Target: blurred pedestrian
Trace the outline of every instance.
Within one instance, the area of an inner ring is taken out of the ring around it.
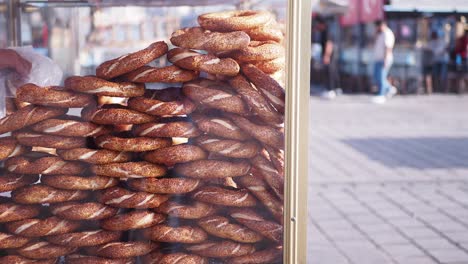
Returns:
[[[382,20],[379,20],[375,22],[377,36],[375,41],[373,54],[374,58],[374,73],[373,75],[375,83],[378,88],[378,95],[372,98],[372,102],[376,103],[381,104],[386,102],[387,98],[391,97],[396,94],[397,91],[395,87],[391,85],[387,79],[389,71],[393,63],[393,50],[395,42],[395,38],[393,33],[389,27],[387,26],[386,22]]]
[[[468,31],[466,28],[463,35],[464,36],[462,36],[456,40],[455,51],[454,49],[457,65],[457,69],[465,72],[467,69],[466,67],[467,63],[468,43]]]
[[[324,85],[327,90],[322,93],[322,97],[329,99],[334,99],[342,91],[339,88],[339,76],[336,57],[335,44],[331,35],[328,23],[324,19],[319,17],[317,20],[316,28],[320,33],[320,41],[321,51],[322,67],[324,74]]]
[[[431,39],[428,44],[428,48],[432,51],[432,80],[433,86],[435,91],[440,91],[447,86],[448,62],[449,61],[448,46],[445,40],[439,37],[437,32],[433,31],[431,35]]]

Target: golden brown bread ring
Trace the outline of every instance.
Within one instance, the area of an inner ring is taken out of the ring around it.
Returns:
[[[97,124],[104,125],[129,124],[141,124],[155,121],[155,117],[150,115],[133,110],[124,108],[116,107],[101,108],[93,107],[88,107],[82,109],[81,115],[84,120],[92,122]]]
[[[159,207],[154,209],[158,212],[166,214],[172,217],[180,218],[185,219],[197,219],[205,217],[212,214],[216,212],[216,210],[214,206],[210,204],[196,201],[190,204],[186,204],[175,201],[167,201],[159,206]]]
[[[99,220],[108,218],[114,216],[118,211],[118,209],[113,207],[107,206],[103,204],[94,202],[81,203],[75,202],[67,202],[58,204],[50,205],[50,212],[55,215],[59,216],[59,217],[71,220]]]
[[[23,187],[12,192],[12,199],[16,202],[26,204],[56,203],[70,201],[80,200],[86,198],[89,194],[88,192],[79,190],[64,190],[58,189],[42,184],[32,185]]]
[[[254,211],[254,210],[242,208],[243,209],[232,209],[229,215],[236,220],[236,221],[261,234],[265,237],[276,243],[281,243],[283,238],[283,226],[275,222],[265,219]]]
[[[251,63],[266,74],[273,74],[279,71],[284,71],[285,65],[285,57],[281,57],[271,60],[261,61],[251,62]]]
[[[167,98],[172,100],[165,101],[160,98],[160,94],[164,92],[164,90],[172,90],[172,88],[161,90],[147,90],[144,96],[140,97],[131,98],[128,102],[128,107],[134,110],[158,116],[183,115],[187,115],[193,112],[196,108],[195,104],[185,97],[179,95],[175,98]],[[181,90],[178,87],[177,90]]]
[[[103,190],[102,190],[98,198],[99,202],[112,206],[116,207],[125,208],[133,208],[137,209],[154,208],[167,201],[169,197],[167,195],[153,194],[148,193],[144,192],[134,192],[118,187],[115,187]]]
[[[84,264],[82,263],[91,264],[132,264],[136,263],[135,259],[131,258],[112,258],[114,259],[100,257],[83,255],[79,254],[73,254],[65,256],[65,263],[70,264]]]
[[[131,241],[127,242],[113,242],[106,244],[93,247],[89,247],[85,249],[89,255],[95,255],[108,258],[129,258],[148,254],[150,252],[155,249],[158,245],[152,242],[148,241],[149,242],[143,241]]]
[[[237,50],[249,46],[250,38],[245,32],[239,31],[225,33],[215,32],[211,32],[200,27],[195,27],[191,28],[186,28],[177,30],[172,34],[170,39],[171,43],[182,48],[201,50],[206,50],[212,52],[217,52]]]
[[[71,247],[77,247],[94,246],[115,241],[119,240],[121,236],[121,232],[117,232],[101,230],[94,230],[92,231],[88,231],[76,232],[51,236],[47,236],[46,239],[49,242],[59,245]]]
[[[39,180],[39,176],[38,175],[34,175],[16,174],[7,173],[5,174],[0,176],[0,193],[3,192],[13,191],[13,190],[29,185],[38,181]]]
[[[230,84],[233,88],[238,93],[253,112],[257,116],[263,121],[267,123],[280,124],[284,122],[284,118],[282,114],[278,113],[263,96],[255,89],[252,86],[242,75],[239,75],[229,80]]]
[[[61,149],[65,149],[85,147],[86,145],[86,138],[82,137],[71,137],[52,135],[43,134],[27,132],[20,132],[15,134],[16,139],[20,144],[33,147],[33,146],[50,148]]]
[[[11,264],[55,264],[57,263],[57,259],[51,259],[35,260],[23,257],[24,256],[14,255],[9,255],[1,257],[0,258],[0,263]]]
[[[250,138],[250,136],[248,135],[237,126],[233,122],[228,119],[219,117],[213,117],[205,116],[197,114],[193,114],[192,117],[199,129],[208,134],[224,138],[232,139],[236,140],[240,140],[242,141]]]
[[[71,253],[76,250],[75,248],[62,246],[57,245],[49,243],[45,241],[34,241],[36,242],[31,242],[20,248],[16,250],[19,254],[25,257],[33,259],[46,259],[57,258]]]
[[[172,145],[172,140],[169,138],[161,138],[139,137],[133,138],[121,137],[113,135],[105,135],[98,137],[94,140],[99,147],[116,151],[139,152],[144,152],[154,150]]]
[[[80,227],[80,222],[67,220],[54,216],[43,219],[28,219],[12,222],[6,223],[5,226],[7,230],[11,233],[22,236],[27,237],[39,237],[52,235],[65,234],[73,231]]]
[[[198,225],[204,229],[208,233],[214,236],[231,240],[243,243],[255,243],[260,241],[264,238],[261,235],[245,227],[231,222],[228,218],[220,216],[208,216],[208,217],[198,220]]]
[[[245,189],[237,189],[227,188],[215,186],[206,186],[200,188],[192,194],[192,198],[196,200],[208,203],[225,206],[240,207],[251,207],[257,205],[257,202],[253,195],[252,195]]]
[[[250,36],[251,40],[258,41],[273,41],[281,43],[283,41],[284,37],[283,31],[278,23],[276,23],[275,19],[271,19],[270,21],[266,23],[261,26],[249,29],[244,30],[244,33],[245,32]]]
[[[92,165],[91,168],[92,172],[97,174],[109,177],[130,178],[160,177],[165,175],[167,171],[166,167],[148,162],[144,161],[138,162],[113,163],[98,165]]]
[[[32,126],[32,130],[36,132],[47,134],[63,136],[86,137],[95,137],[104,134],[108,134],[111,130],[107,127],[102,126],[91,123],[73,119],[47,119],[36,124]]]
[[[100,176],[85,176],[63,175],[43,175],[41,178],[41,182],[46,185],[61,189],[72,190],[97,190],[104,189],[115,186],[119,183],[119,180],[115,178]]]
[[[170,62],[182,68],[195,71],[202,71],[211,74],[217,75],[221,75],[234,76],[238,74],[240,70],[239,64],[234,60],[230,58],[223,58],[221,59],[211,54],[201,54],[195,51],[186,49],[178,48],[174,48],[168,52],[167,57]]]
[[[197,160],[206,159],[208,154],[199,147],[192,145],[184,144],[180,144],[148,152],[144,154],[143,158],[147,161],[158,164],[163,164],[170,167],[178,163],[184,163]]]
[[[132,53],[125,55],[119,57],[105,62],[99,65],[96,70],[96,75],[101,78],[106,79],[110,79],[132,71],[137,69],[149,63],[159,57],[167,53],[168,48],[167,44],[163,41],[159,41],[153,43],[146,48],[142,50]]]
[[[254,138],[263,143],[271,146],[277,148],[284,149],[284,134],[278,129],[271,126],[265,125],[259,125],[252,122],[246,118],[237,115],[229,114],[229,118],[240,128]]]
[[[4,199],[6,200],[0,201],[0,223],[10,222],[13,221],[17,221],[34,217],[40,214],[40,206],[32,205],[25,205],[13,203],[8,199]]]
[[[101,227],[108,230],[117,231],[124,231],[128,230],[146,228],[163,222],[167,218],[163,215],[146,210],[136,210],[127,213],[119,214],[107,219],[101,220]]]
[[[252,173],[256,177],[260,177],[264,179],[268,184],[276,195],[283,201],[284,187],[284,175],[280,175],[277,171],[273,166],[270,161],[259,155],[250,160],[255,168],[252,169]]]
[[[221,178],[242,176],[247,174],[250,170],[250,166],[248,162],[244,161],[239,161],[233,162],[218,160],[198,160],[194,161],[175,165],[174,169],[176,173],[189,177],[206,179],[211,178]]]
[[[195,139],[194,143],[201,147],[207,151],[218,154],[224,156],[234,158],[251,158],[257,155],[260,150],[260,146],[254,141],[245,141],[245,142],[234,140],[218,138],[213,137],[209,136],[200,136]]]
[[[245,64],[247,65],[242,65],[241,70],[244,75],[248,78],[263,95],[280,113],[284,113],[285,103],[285,92],[283,88],[277,81],[268,75],[252,64]]]
[[[199,75],[198,72],[187,70],[182,69],[175,65],[172,65],[159,68],[148,66],[144,66],[126,74],[122,77],[129,81],[139,83],[155,83],[153,82],[162,83],[174,83],[185,82],[196,79]]]
[[[178,194],[187,193],[192,191],[196,189],[199,185],[200,181],[196,179],[184,178],[145,178],[143,179],[132,179],[127,181],[127,183],[131,188],[135,190],[142,191],[150,193],[169,194]]]
[[[36,158],[33,158],[22,156],[11,158],[5,161],[5,168],[9,171],[14,173],[25,174],[46,174],[44,175],[53,174],[81,174],[86,168],[82,163],[70,161],[65,161],[58,157],[49,156]]]
[[[103,149],[76,148],[72,149],[66,150],[57,150],[57,154],[64,160],[76,160],[85,162],[93,164],[100,164],[117,163],[130,161],[132,158],[132,154],[127,152],[122,152]]]
[[[143,95],[145,89],[144,85],[127,82],[114,82],[108,81],[92,76],[70,76],[65,81],[65,87],[68,89],[83,93],[94,94],[100,96],[125,97],[134,97]]]
[[[1,232],[0,233],[0,249],[17,248],[21,247],[28,243],[30,240],[29,238],[21,237],[23,236],[18,236]]]
[[[234,51],[228,55],[239,62],[252,62],[277,59],[285,56],[285,51],[284,47],[276,42],[272,41],[250,41],[249,46],[239,50]]]
[[[196,255],[179,252],[174,253],[164,254],[159,251],[154,251],[142,257],[142,262],[146,264],[208,264],[208,259]]]
[[[222,241],[210,242],[209,241],[195,245],[187,246],[186,249],[191,252],[201,256],[216,258],[236,257],[246,255],[255,252],[255,248],[253,245],[240,243],[227,240]]]
[[[19,144],[18,143],[14,138],[15,137],[2,137],[4,138],[0,138],[0,161],[4,160],[8,158],[14,157],[30,151],[30,147],[23,146]]]
[[[36,105],[48,106],[52,107],[71,108],[81,108],[87,106],[95,101],[93,96],[84,94],[77,93],[70,91],[64,90],[64,88],[55,86],[47,87],[40,87],[31,83],[29,83],[24,85],[17,89],[16,96],[17,99],[23,102],[27,102]]]
[[[139,136],[152,137],[181,137],[190,138],[200,136],[201,132],[194,124],[190,122],[180,121],[173,121],[175,122],[159,123],[148,123],[134,126],[134,133]]]
[[[143,231],[144,237],[155,241],[171,243],[187,243],[191,244],[198,243],[205,241],[208,237],[207,233],[200,228],[195,226],[172,226],[165,224],[159,224],[148,228]]]
[[[243,30],[247,29],[254,28],[261,26],[273,19],[273,15],[267,11],[241,10],[236,10],[232,11],[225,11],[209,13],[203,14],[198,17],[198,22],[204,29],[223,32],[224,31],[230,31]]]
[[[264,250],[258,251],[251,254],[248,254],[243,256],[231,258],[226,260],[225,263],[228,264],[265,264],[282,263],[283,260],[282,255],[282,250],[279,248],[270,248]]]
[[[279,175],[283,175],[284,178],[284,150],[282,149],[273,148],[273,147],[266,145],[264,145],[264,147],[268,154],[269,158],[271,161],[276,170],[278,171]]]
[[[68,109],[58,108],[43,107],[30,105],[20,109],[18,111],[14,112],[7,116],[0,119],[0,134],[2,134],[20,129],[39,122],[43,120],[51,118],[62,115],[66,113]]]
[[[237,95],[233,93],[229,93],[225,91],[218,89],[209,88],[203,83],[203,79],[199,79],[191,82],[184,83],[183,88],[183,93],[190,99],[198,104],[205,106],[205,107],[217,109],[222,111],[244,115],[248,113],[248,110],[243,100]]]

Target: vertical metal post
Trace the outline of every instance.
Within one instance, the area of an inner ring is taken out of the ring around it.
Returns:
[[[8,36],[8,42],[9,46],[16,46],[21,45],[21,15],[20,17],[21,9],[20,0],[8,0],[7,3],[7,15],[8,33],[7,38]]]

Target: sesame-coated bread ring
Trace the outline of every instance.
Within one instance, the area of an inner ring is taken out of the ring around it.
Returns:
[[[220,216],[208,216],[208,217],[198,220],[198,225],[204,229],[208,233],[214,236],[231,240],[243,243],[255,243],[260,241],[264,238],[261,235],[245,227],[231,222],[228,218]]]
[[[144,237],[148,238],[154,241],[164,242],[171,243],[188,243],[192,244],[195,243],[199,243],[205,241],[208,237],[207,233],[200,228],[195,226],[172,226],[165,224],[158,224],[144,230],[143,233]]]
[[[67,109],[58,108],[54,108],[35,106],[30,105],[20,109],[17,111],[10,114],[5,117],[0,119],[0,134],[2,134],[20,129],[39,122],[43,120],[51,118],[65,114],[67,111]]]
[[[122,152],[104,149],[99,149],[77,148],[66,150],[57,150],[58,155],[65,160],[75,160],[82,161],[87,163],[96,164],[100,164],[117,163],[130,161],[132,158],[132,154],[127,152]]]
[[[23,246],[29,242],[30,240],[31,239],[6,233],[0,232],[0,249],[14,248],[18,248]]]
[[[264,250],[258,251],[251,254],[246,255],[238,257],[231,258],[226,260],[225,263],[228,264],[267,264],[282,263],[283,259],[282,256],[282,252],[281,248],[270,248]]]
[[[136,210],[127,213],[119,214],[107,219],[101,221],[101,227],[108,230],[119,231],[124,231],[128,230],[146,228],[163,222],[167,218],[163,215],[146,210]]]
[[[226,31],[230,31],[243,30],[247,29],[254,28],[261,26],[273,19],[273,15],[269,12],[265,11],[241,10],[236,10],[234,11],[226,11],[210,13],[203,14],[198,17],[198,22],[204,29],[221,32]]]
[[[24,256],[14,255],[8,255],[6,256],[0,257],[0,263],[15,264],[55,264],[57,263],[57,259],[54,258],[50,259],[35,260],[23,257]]]
[[[111,135],[104,135],[95,139],[96,143],[99,147],[116,151],[138,152],[142,152],[149,151],[159,149],[165,147],[171,146],[172,142],[171,138],[158,138],[142,137],[130,138]]]
[[[65,256],[65,263],[70,264],[84,264],[82,263],[91,264],[134,264],[136,263],[135,259],[131,258],[104,258],[100,257],[83,255],[79,254],[73,254]]]
[[[51,205],[50,208],[51,213],[65,219],[74,220],[99,220],[108,218],[114,216],[118,211],[118,209],[113,207],[107,206],[106,205],[94,202],[81,203],[73,202],[69,202],[67,203],[63,203]]]
[[[0,161],[9,158],[17,156],[27,152],[30,151],[31,148],[24,146],[20,145],[14,138],[15,137],[2,137],[4,138],[0,138]]]
[[[240,243],[227,240],[222,241],[210,242],[201,243],[196,245],[187,246],[186,249],[191,252],[198,255],[207,257],[218,258],[234,257],[246,255],[255,252],[255,248],[253,245]]]
[[[5,174],[0,176],[0,193],[5,192],[12,191],[21,187],[29,185],[38,181],[39,180],[39,176],[38,175],[34,175],[16,174],[7,173]]]
[[[71,108],[81,108],[93,103],[95,99],[90,95],[83,94],[77,93],[70,91],[65,90],[61,87],[40,87],[33,84],[29,83],[24,85],[17,89],[16,98],[21,101],[30,103],[36,105],[48,106],[52,107]]]
[[[123,208],[134,208],[138,209],[153,208],[157,207],[161,204],[168,200],[168,195],[152,194],[144,192],[133,192],[123,188],[118,187],[114,187],[104,190],[102,190],[98,199],[100,202],[111,206]]]
[[[61,189],[72,190],[97,190],[104,189],[115,186],[119,183],[119,179],[109,177],[101,176],[85,176],[63,175],[43,175],[40,181],[46,185]]]
[[[255,66],[262,71],[267,74],[273,74],[279,71],[283,71],[285,67],[285,57],[280,57],[272,60],[258,61],[251,62],[251,64]]]
[[[159,251],[154,251],[149,254],[142,257],[142,262],[146,264],[209,264],[208,259],[196,255],[179,252],[175,253],[164,254]]]
[[[225,118],[217,117],[213,117],[205,116],[197,114],[197,115],[193,114],[192,117],[199,129],[208,134],[219,137],[237,140],[246,140],[251,137],[243,131],[230,120]]]
[[[253,113],[257,116],[263,121],[267,123],[279,124],[284,122],[283,115],[277,112],[270,104],[266,98],[264,98],[262,94],[252,87],[249,81],[247,81],[245,77],[239,75],[229,80],[229,82],[233,88],[242,98],[247,105],[252,109]]]
[[[255,86],[270,102],[280,113],[284,113],[285,103],[285,92],[283,88],[277,81],[268,75],[252,64],[246,64],[241,67],[242,72]]]
[[[0,223],[10,222],[13,221],[17,221],[34,217],[40,214],[40,206],[32,205],[26,205],[18,204],[14,203],[9,200],[0,201]]]
[[[182,175],[189,177],[206,179],[211,178],[221,178],[242,176],[248,173],[250,166],[248,162],[244,161],[238,161],[234,162],[218,160],[198,160],[190,162],[181,164],[175,164],[175,172]]]
[[[27,237],[37,237],[53,235],[64,234],[71,232],[75,230],[80,227],[80,222],[72,221],[53,216],[48,218],[42,219],[27,219],[14,222],[10,222],[5,225],[6,229],[11,233]]]
[[[237,189],[227,188],[215,186],[206,186],[199,189],[193,193],[192,197],[196,200],[208,203],[225,206],[240,207],[249,207],[256,206],[257,202],[253,195],[248,192],[247,189]]]
[[[276,59],[285,56],[285,50],[283,46],[273,41],[251,41],[248,47],[238,50],[232,52],[228,55],[239,62],[252,62],[270,60]]]
[[[69,254],[76,250],[76,249],[72,247],[68,247],[57,245],[43,241],[34,241],[36,242],[31,242],[20,248],[16,250],[19,254],[25,257],[33,259],[48,259],[55,258]]]
[[[49,156],[36,158],[32,158],[23,156],[9,158],[5,163],[5,168],[9,171],[14,173],[29,174],[80,174],[85,170],[85,166],[82,163],[70,161],[65,161],[58,157]]]
[[[159,41],[153,43],[145,49],[132,53],[118,57],[118,58],[107,61],[98,66],[96,70],[96,75],[101,78],[106,79],[110,79],[119,76],[137,69],[149,63],[159,57],[167,53],[168,48],[167,44],[163,41]]]
[[[178,48],[174,48],[168,52],[167,57],[170,62],[182,68],[195,71],[202,71],[210,74],[221,75],[234,76],[238,74],[240,70],[239,64],[234,60],[230,58],[223,58],[221,59],[211,54],[201,54],[195,51],[186,49]]]
[[[79,200],[86,198],[90,194],[84,191],[78,190],[64,190],[58,189],[42,184],[34,185],[23,187],[12,192],[12,199],[16,202],[26,204],[54,203]]]
[[[232,209],[230,216],[240,223],[257,232],[261,234],[265,237],[276,243],[281,243],[283,235],[283,226],[275,222],[267,220],[258,214],[254,210],[248,209]]]
[[[75,247],[94,246],[115,241],[118,241],[121,236],[120,232],[107,231],[103,230],[95,230],[91,231],[87,231],[70,233],[50,236],[46,237],[47,241],[56,244],[66,246]]]
[[[261,147],[254,141],[245,141],[245,142],[234,140],[218,138],[213,137],[209,136],[202,136],[195,139],[194,143],[201,147],[207,151],[215,153],[224,156],[234,158],[251,158],[257,155]]]
[[[204,79],[200,79],[188,83],[184,83],[183,88],[183,93],[189,98],[195,102],[206,107],[211,108],[218,109],[226,112],[240,114],[242,115],[247,114],[248,110],[243,100],[237,95],[233,93],[229,93],[225,91],[218,89],[213,89],[212,87],[208,87],[203,83],[200,82]]]
[[[154,210],[158,212],[166,214],[172,217],[180,218],[185,219],[197,219],[205,217],[213,214],[217,211],[214,206],[210,204],[196,201],[190,204],[181,203],[176,201],[169,201],[164,203]]]
[[[279,198],[283,199],[284,191],[284,175],[280,175],[277,171],[273,166],[271,162],[259,155],[251,159],[253,166],[252,172],[256,174],[254,175],[257,177],[263,178],[268,184]]]
[[[155,243],[151,242],[137,241],[130,241],[128,242],[112,242],[107,244],[91,247],[84,249],[91,255],[95,255],[108,258],[127,258],[139,256],[147,254],[159,246]]]
[[[276,128],[271,126],[263,125],[259,125],[252,122],[246,118],[236,115],[229,114],[229,117],[236,125],[256,139],[261,142],[267,145],[277,148],[284,148],[284,134]]]
[[[205,151],[201,148],[197,146],[185,144],[176,145],[159,149],[145,153],[143,157],[146,161],[158,164],[163,164],[167,166],[173,166],[179,163],[184,163],[197,160],[206,159],[207,155]]]
[[[269,158],[276,169],[278,171],[279,175],[284,175],[284,150],[271,147],[272,146],[264,145],[265,149],[267,152],[269,156]]]
[[[48,119],[40,122],[32,126],[32,130],[36,132],[53,135],[67,136],[84,137],[95,137],[100,135],[109,133],[110,129],[107,127],[94,124],[90,122],[80,121],[79,119],[70,117],[70,119]]]
[[[252,41],[273,41],[281,43],[284,39],[284,35],[281,28],[278,24],[273,18],[272,20],[271,20],[265,24],[259,27],[244,30],[250,37]]]
[[[96,77],[90,76],[74,76],[68,77],[65,81],[65,88],[78,92],[90,94],[94,94],[100,96],[125,97],[130,97],[143,96],[145,89],[144,85],[140,84],[133,83],[127,82],[113,82],[104,80]]]
[[[200,136],[201,132],[193,123],[184,121],[174,121],[176,122],[154,123],[148,123],[134,126],[134,133],[139,136],[152,137],[181,137],[190,138]]]
[[[217,52],[237,50],[247,47],[250,41],[250,37],[245,32],[239,31],[224,33],[216,32],[212,32],[199,27],[194,27],[192,28],[186,28],[177,30],[172,34],[170,39],[171,43],[182,48],[201,50],[206,50],[212,52]]]
[[[144,161],[138,162],[112,163],[108,164],[96,165],[91,165],[91,170],[98,175],[108,176],[108,177],[131,178],[161,177],[165,175],[167,171],[166,167],[148,162]]]
[[[184,96],[180,95],[175,98],[167,98],[172,100],[162,100],[159,96],[162,91],[152,91],[148,90],[143,97],[137,97],[133,98],[128,101],[128,108],[141,112],[147,113],[152,115],[161,116],[187,115],[193,112],[196,108],[195,104],[188,99]]]
[[[169,194],[177,194],[186,193],[190,192],[194,190],[200,185],[200,181],[196,179],[184,178],[146,178],[144,179],[132,179],[127,181],[128,185],[133,189],[150,193]]]
[[[199,73],[194,71],[182,69],[175,65],[172,65],[160,68],[148,66],[144,66],[140,68],[126,74],[122,77],[129,81],[139,83],[155,83],[153,82],[162,83],[171,83],[186,82],[197,78]]]
[[[88,107],[82,109],[81,115],[84,120],[92,122],[97,124],[104,125],[129,124],[141,124],[150,122],[155,121],[155,117],[150,115],[133,110],[124,108],[116,107],[100,108],[92,107]]]
[[[27,132],[20,132],[15,134],[16,139],[20,144],[28,146],[33,146],[50,148],[61,149],[65,149],[85,147],[86,145],[86,138],[82,137],[72,137],[52,135],[43,134]]]

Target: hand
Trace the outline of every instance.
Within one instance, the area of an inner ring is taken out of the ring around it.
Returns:
[[[329,65],[331,60],[330,57],[331,56],[324,56],[323,59],[323,64],[325,65]]]
[[[16,51],[9,49],[0,49],[0,70],[8,68],[13,70],[23,77],[28,75],[30,73],[32,65],[31,62],[28,61],[19,55]]]

